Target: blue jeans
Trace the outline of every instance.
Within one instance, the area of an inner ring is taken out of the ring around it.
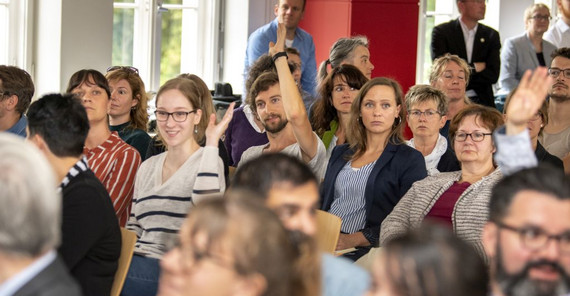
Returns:
[[[154,296],[157,294],[159,277],[160,273],[159,260],[157,259],[144,257],[139,255],[133,255],[133,256],[125,281],[121,294],[121,296]]]

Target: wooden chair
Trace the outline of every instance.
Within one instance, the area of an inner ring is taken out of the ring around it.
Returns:
[[[340,218],[334,215],[327,212],[320,210],[316,210],[317,229],[317,233],[316,238],[318,246],[321,251],[331,253],[329,254],[334,254],[339,237],[342,222]]]
[[[121,227],[122,246],[117,269],[113,283],[111,292],[110,296],[119,296],[123,286],[131,262],[136,241],[137,241],[137,237],[135,233],[126,229]]]

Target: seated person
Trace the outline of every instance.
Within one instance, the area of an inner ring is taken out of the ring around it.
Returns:
[[[359,69],[367,79],[371,79],[374,66],[371,62],[370,58],[369,44],[368,39],[364,36],[355,36],[353,37],[344,37],[337,40],[331,47],[329,54],[329,58],[325,61],[323,61],[319,67],[319,72],[318,77],[321,82],[328,76],[327,67],[330,64],[332,70],[344,64],[352,65]]]
[[[0,132],[8,132],[22,137],[26,137],[26,133],[27,119],[25,113],[31,102],[34,92],[34,85],[31,76],[25,71],[17,67],[5,65],[0,65],[0,87],[2,90],[0,98]]]

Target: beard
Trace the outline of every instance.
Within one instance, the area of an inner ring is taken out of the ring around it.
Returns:
[[[568,92],[561,94],[553,94],[551,89],[549,94],[550,98],[551,99],[559,103],[570,101],[570,96],[568,93]],[[564,83],[557,83],[554,85],[559,84],[557,85],[561,85]],[[566,90],[568,90],[568,87],[566,87]],[[560,75],[563,75],[561,72]]]
[[[512,273],[507,272],[504,267],[500,245],[498,243],[496,252],[495,269],[496,273],[495,278],[505,296],[556,296],[569,294],[570,288],[570,279],[568,275],[558,262],[543,259],[534,261],[530,261],[526,263],[522,270]],[[556,281],[549,281],[533,279],[529,277],[529,270],[536,267],[548,267],[558,272],[560,278]]]
[[[280,115],[270,114],[262,123],[262,124],[267,132],[272,133],[278,133],[283,130],[288,123],[288,119],[283,120]],[[278,122],[274,124],[268,124],[267,121],[274,117],[280,118]]]

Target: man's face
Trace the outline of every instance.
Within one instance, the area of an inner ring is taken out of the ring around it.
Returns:
[[[292,30],[296,29],[299,23],[302,18],[304,13],[303,6],[303,0],[280,0],[278,4],[274,7],[274,12],[278,19],[278,22],[284,24],[287,29]]]
[[[554,80],[554,83],[550,89],[549,94],[552,99],[558,102],[562,102],[570,100],[570,78],[566,77],[563,72],[564,69],[570,69],[570,59],[560,56],[558,56],[552,60],[550,69],[556,69],[561,70],[557,77],[552,76]]]
[[[277,133],[284,129],[288,122],[284,111],[279,84],[277,83],[270,87],[268,90],[259,92],[259,93],[255,99],[256,111],[262,124],[267,132],[272,133]]]
[[[275,184],[268,193],[268,197],[266,203],[269,208],[276,212],[286,228],[289,230],[299,231],[313,238],[316,233],[316,210],[318,207],[319,197],[317,183],[310,181],[301,185],[293,186],[288,183]]]
[[[570,200],[560,200],[550,195],[534,191],[526,190],[516,194],[507,214],[500,223],[489,222],[485,227],[483,235],[483,241],[487,253],[491,259],[493,283],[505,296],[536,295],[562,295],[570,293],[570,255],[568,248],[570,237]],[[541,241],[540,236],[546,239]]]
[[[473,21],[479,21],[485,18],[486,6],[486,0],[463,0],[457,2],[459,11],[460,11],[462,17],[466,18]]]

